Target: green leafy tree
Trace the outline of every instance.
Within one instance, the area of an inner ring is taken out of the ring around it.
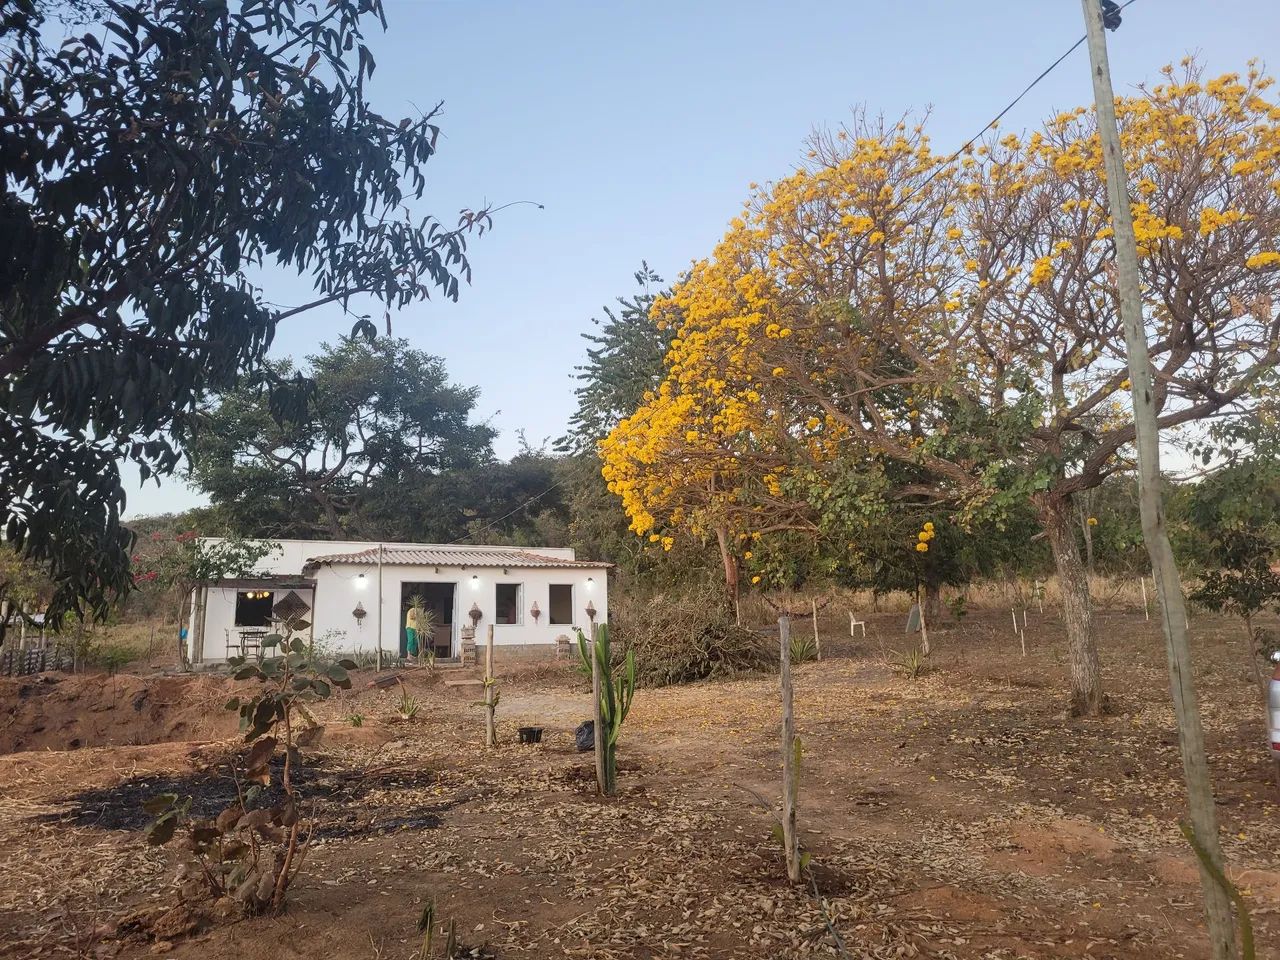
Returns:
[[[802,505],[813,527],[743,541],[744,566],[762,585],[798,589],[807,582],[829,582],[870,589],[878,593],[922,590],[928,619],[937,623],[942,613],[941,591],[944,586],[964,586],[979,578],[992,576],[1008,564],[1024,570],[1045,559],[1043,548],[1032,547],[1037,527],[1029,508],[1014,506],[997,514],[965,514],[946,501],[928,497],[929,486],[918,470],[892,461],[856,458],[852,448],[831,462],[807,464],[786,475],[777,488],[776,500]]]
[[[1196,566],[1200,582],[1189,598],[1201,607],[1241,618],[1247,636],[1251,669],[1265,702],[1270,681],[1262,669],[1268,653],[1276,646],[1273,636],[1254,622],[1264,612],[1280,613],[1280,575],[1275,568],[1280,555],[1280,468],[1275,461],[1252,460],[1227,467],[1186,488],[1178,511],[1182,516],[1180,545]]]
[[[630,297],[617,297],[617,310],[609,306],[603,308],[605,320],[591,319],[596,331],[582,334],[588,345],[586,362],[576,367],[578,409],[569,420],[569,432],[557,443],[561,449],[578,453],[593,453],[598,441],[607,435],[622,417],[629,416],[645,402],[645,392],[657,389],[665,372],[663,361],[674,333],[657,327],[650,314],[655,299],[661,295],[662,280],[645,262],[634,276],[640,291]]]
[[[279,324],[330,304],[353,313],[353,333],[371,339],[377,331],[362,303],[389,313],[437,292],[453,299],[470,275],[464,238],[489,226],[488,213],[463,212],[455,229],[411,209],[425,191],[425,164],[435,153],[439,131],[433,113],[393,120],[374,111],[364,89],[375,67],[364,30],[385,24],[381,0],[337,0],[320,6],[295,0],[177,3],[156,0],[102,0],[102,23],[80,36],[49,19],[51,0],[12,0],[0,8],[0,276],[0,517],[7,538],[54,576],[53,612],[89,606],[98,615],[131,586],[120,461],[132,462],[145,478],[176,470],[194,413],[205,393],[230,389],[242,376],[268,372],[264,360]],[[301,305],[275,306],[256,279],[266,266],[295,271],[313,284],[316,297]],[[306,386],[296,379],[272,390],[276,412],[298,405]]]
[[[370,532],[363,512],[370,499],[397,506],[395,512],[406,515],[404,496],[409,487],[434,486],[434,479],[490,460],[493,429],[470,421],[479,390],[450,384],[442,360],[411,348],[406,341],[381,338],[372,343],[350,338],[309,358],[307,374],[314,387],[296,412],[281,419],[273,414],[271,389],[262,383],[249,383],[221,395],[200,419],[191,448],[191,477],[235,530],[248,535],[306,536],[321,532],[334,537]],[[281,362],[274,373],[289,376],[293,367]]]
[[[593,318],[594,331],[582,335],[587,345],[587,360],[576,367],[576,411],[570,419],[568,433],[557,441],[557,449],[568,454],[557,466],[569,517],[568,542],[583,555],[616,563],[622,573],[643,582],[670,585],[691,577],[701,577],[716,560],[706,545],[682,543],[674,551],[665,551],[630,533],[628,520],[601,475],[602,466],[596,446],[622,418],[630,416],[646,402],[646,394],[657,389],[665,373],[664,361],[675,332],[673,327],[656,324],[651,312],[655,300],[663,294],[663,279],[646,263],[633,275],[639,291],[628,297],[617,297],[615,306],[603,307],[603,319]]]
[[[3,644],[10,626],[26,613],[36,612],[47,604],[53,592],[53,584],[37,565],[26,559],[9,544],[0,542],[0,644]]]

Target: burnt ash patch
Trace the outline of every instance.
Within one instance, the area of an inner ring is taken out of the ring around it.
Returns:
[[[396,791],[412,792],[437,785],[437,774],[428,770],[361,771],[331,769],[321,758],[294,769],[290,775],[306,806],[314,806],[315,838],[337,839],[395,832],[406,829],[434,829],[442,824],[444,813],[470,797],[461,797],[430,804],[397,803]],[[142,831],[152,819],[143,805],[156,795],[169,794],[191,798],[190,813],[193,819],[213,819],[239,798],[235,781],[225,766],[220,769],[198,770],[183,774],[160,774],[135,776],[109,787],[87,789],[61,799],[64,809],[30,818],[35,822],[120,831]],[[282,799],[282,757],[272,762],[272,785],[262,790],[250,807],[270,807]],[[368,794],[377,791],[388,798],[384,801],[367,801]]]

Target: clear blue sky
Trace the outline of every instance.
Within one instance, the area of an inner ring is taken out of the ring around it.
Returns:
[[[442,150],[428,166],[429,188],[422,207],[451,224],[459,209],[531,198],[546,209],[519,206],[501,213],[493,232],[472,244],[473,282],[456,304],[436,300],[393,317],[394,333],[445,359],[455,380],[482,387],[479,411],[499,428],[498,453],[510,456],[522,427],[533,441],[560,435],[573,408],[571,372],[583,353],[580,334],[616,295],[631,293],[633,273],[644,258],[668,280],[709,251],[747,194],[748,183],[783,177],[802,156],[802,141],[814,127],[840,123],[858,103],[889,115],[932,108],[930,131],[938,150],[958,147],[1083,33],[1080,4],[1073,0],[766,3],[722,0],[619,2],[578,0],[385,0],[390,31],[370,37],[377,64],[370,97],[385,114],[399,117],[444,100]],[[1109,37],[1117,91],[1156,77],[1160,66],[1195,52],[1211,73],[1239,70],[1254,56],[1280,70],[1280,5],[1271,0],[1139,0],[1126,12],[1124,28]],[[1004,129],[1022,130],[1047,114],[1092,100],[1086,53],[1082,47],[1005,120]],[[277,335],[276,354],[302,356],[351,328],[350,320],[333,310],[288,320]],[[199,500],[178,481],[130,495],[129,515],[181,509]],[[309,300],[307,288],[294,277],[268,275],[267,298],[283,305]]]

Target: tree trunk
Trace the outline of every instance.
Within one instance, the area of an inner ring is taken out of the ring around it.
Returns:
[[[941,593],[941,584],[926,583],[924,585],[924,601],[923,610],[928,624],[936,626],[940,622],[943,608]]]
[[[1266,745],[1270,745],[1271,714],[1270,691],[1271,678],[1262,667],[1265,660],[1253,626],[1252,616],[1245,615],[1243,619],[1247,636],[1246,648],[1254,675],[1260,691],[1264,713],[1264,734]],[[1275,785],[1280,788],[1280,758],[1274,758],[1270,764]]]
[[[731,603],[736,610],[738,605],[739,591],[739,580],[737,562],[730,550],[727,531],[723,528],[717,528],[716,535],[724,571],[726,592]]]
[[[1077,511],[1085,547],[1085,561],[1087,572],[1090,576],[1094,573],[1094,556],[1092,536],[1092,528],[1089,523],[1090,515],[1090,508],[1083,502],[1078,505]]]
[[[324,491],[317,487],[311,488],[313,497],[321,508],[325,518],[325,522],[329,532],[335,539],[342,539],[345,533],[336,509],[332,501]]]
[[[1075,534],[1071,500],[1058,497],[1046,497],[1037,504],[1039,516],[1053,553],[1062,595],[1062,608],[1070,652],[1073,713],[1082,716],[1098,716],[1104,711],[1104,699],[1101,683],[1101,668],[1093,626],[1092,609],[1087,572],[1082,561]]]
[[[1270,679],[1262,668],[1264,660],[1253,625],[1252,616],[1246,615],[1243,618],[1247,639],[1246,649],[1255,681],[1258,685],[1264,704],[1268,703]]]

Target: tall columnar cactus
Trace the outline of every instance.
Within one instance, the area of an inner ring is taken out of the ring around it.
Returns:
[[[613,669],[609,628],[606,623],[595,628],[595,639],[591,642],[579,628],[577,632],[580,657],[587,671],[599,670],[600,682],[599,716],[602,730],[597,738],[598,749],[603,753],[603,782],[598,785],[603,795],[613,795],[616,790],[616,747],[622,725],[629,713],[636,686],[636,665],[633,651],[628,651],[616,676]]]

